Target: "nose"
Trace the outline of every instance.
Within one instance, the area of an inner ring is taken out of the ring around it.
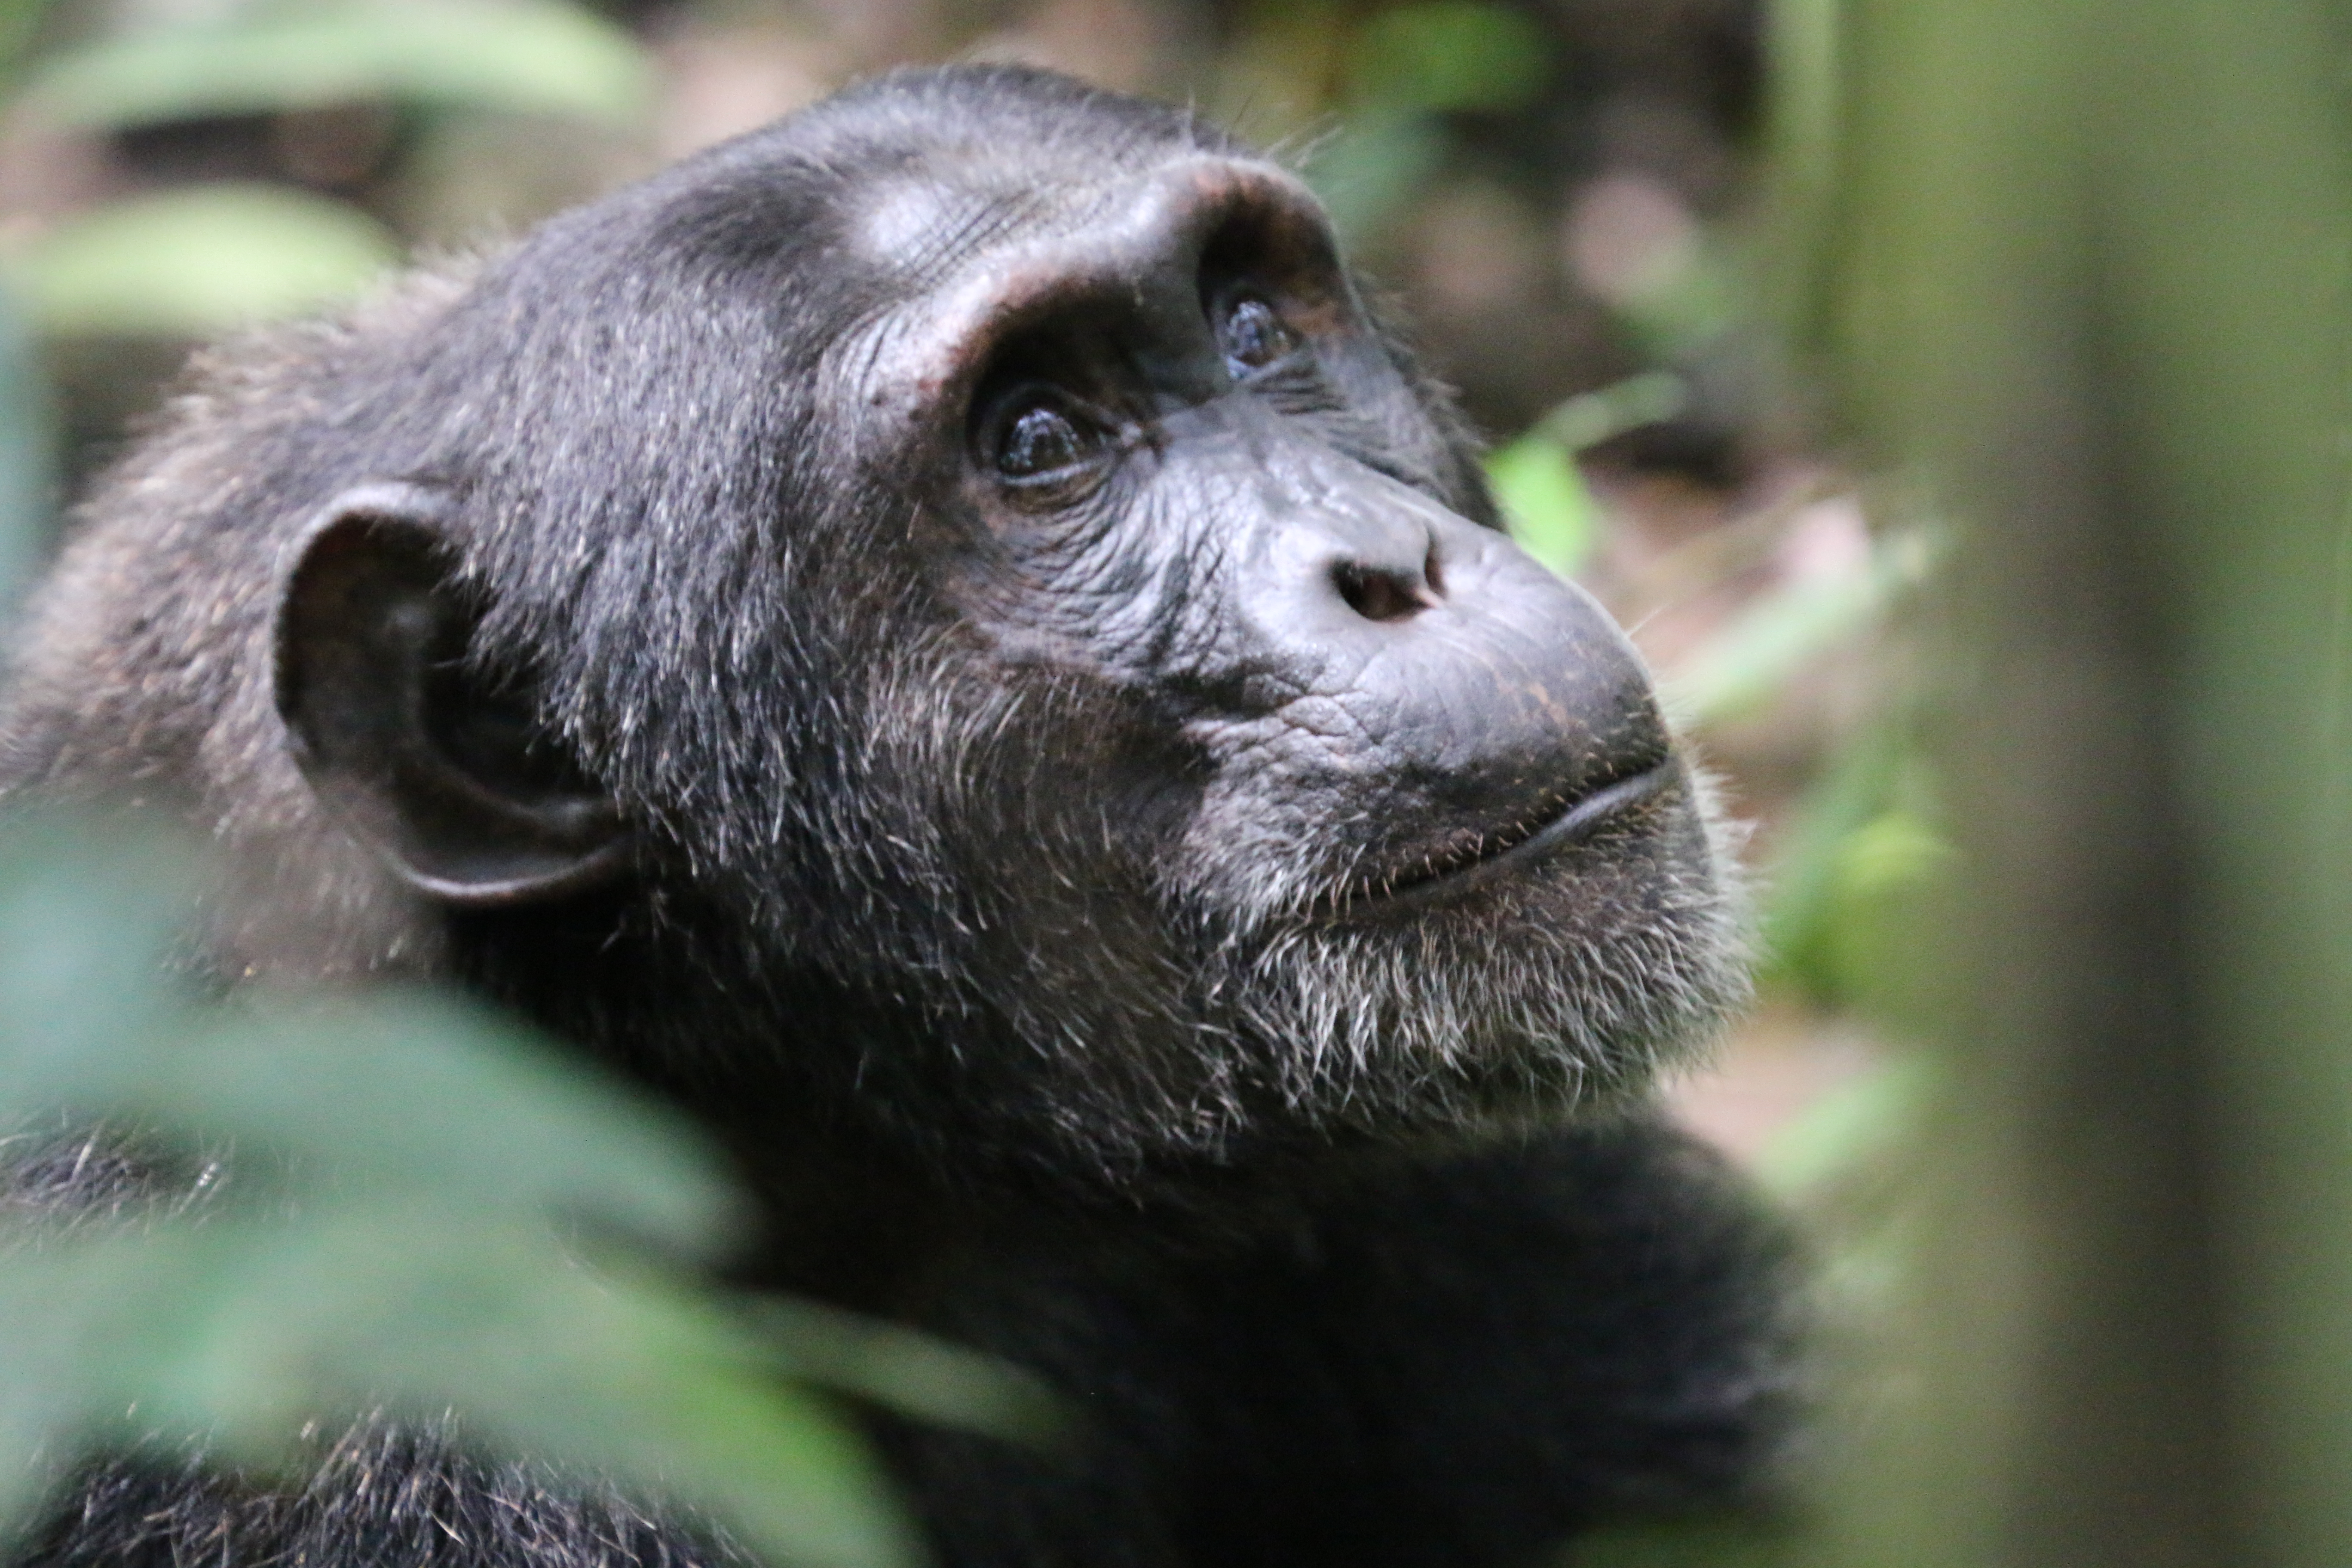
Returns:
[[[1433,802],[1475,817],[1523,812],[1531,799],[1579,795],[1666,761],[1670,744],[1645,667],[1621,629],[1591,595],[1536,563],[1502,533],[1472,521],[1417,489],[1350,463],[1328,466],[1311,485],[1289,487],[1288,504],[1266,519],[1272,548],[1245,593],[1262,611],[1247,617],[1287,644],[1295,689],[1340,704],[1380,767],[1419,779]]]
[[[1321,533],[1319,572],[1322,585],[1360,620],[1383,624],[1403,622],[1441,605],[1445,593],[1445,579],[1438,545],[1444,519],[1423,516],[1417,497],[1407,491],[1406,504],[1333,505],[1328,502],[1301,524],[1312,533]]]

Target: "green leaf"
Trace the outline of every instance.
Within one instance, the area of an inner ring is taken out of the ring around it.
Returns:
[[[572,5],[551,0],[509,0],[502,4],[458,4],[452,0],[311,0],[241,9],[224,22],[143,28],[58,55],[37,70],[26,89],[26,105],[35,112],[69,124],[106,128],[369,100],[579,116],[626,122],[645,115],[652,100],[652,70],[626,32]]]
[[[1760,923],[1769,976],[1798,982],[1822,1001],[1841,1001],[1832,931],[1841,911],[1839,900],[1845,845],[1894,799],[1908,758],[1897,726],[1878,722],[1846,739],[1831,759],[1825,773],[1809,788],[1763,880],[1768,890]]]
[[[199,338],[324,306],[352,295],[401,260],[400,247],[389,233],[352,206],[279,187],[216,184],[140,197],[97,209],[53,229],[17,266],[15,279],[36,325],[47,333],[138,333]]]
[[[1368,22],[1355,38],[1349,73],[1350,96],[1360,105],[1385,110],[1510,110],[1524,108],[1539,94],[1550,68],[1549,41],[1538,23],[1519,11],[1475,0],[1438,0],[1386,10]]]
[[[1811,661],[1872,624],[1881,604],[1875,583],[1866,575],[1794,583],[1746,606],[1723,630],[1664,683],[1668,705],[1696,724],[1715,723],[1741,716],[1760,708]]]
[[[1563,577],[1570,574],[1584,562],[1600,532],[1600,511],[1569,449],[1539,430],[1496,450],[1486,458],[1486,474],[1503,510],[1512,536],[1534,558]]]
[[[1840,845],[1829,908],[1822,934],[1822,956],[1838,994],[1879,1015],[1895,999],[1915,994],[1921,955],[1914,937],[1923,898],[1937,890],[1958,866],[1958,849],[1919,813],[1898,805],[1874,817]]]
[[[1925,535],[1914,532],[1880,541],[1867,571],[1847,575],[1794,581],[1748,605],[1686,662],[1661,683],[1664,700],[1686,722],[1704,725],[1740,717],[1763,706],[1815,659],[1874,625],[1896,595],[1922,581],[1933,563],[1934,549]]]
[[[0,835],[0,1113],[48,1108],[76,1099],[104,1099],[117,1091],[157,1037],[177,1026],[177,999],[158,981],[163,957],[192,884],[185,859],[156,835],[113,824],[107,833],[85,832],[69,817],[10,820]]]
[[[35,365],[32,335],[14,290],[0,289],[0,615],[12,608],[32,578],[50,534],[55,479],[49,408]]]
[[[824,1403],[767,1376],[758,1345],[728,1313],[646,1270],[592,1270],[562,1250],[546,1229],[428,1204],[377,1201],[310,1204],[290,1224],[248,1217],[74,1237],[16,1253],[0,1277],[0,1387],[36,1394],[0,1401],[0,1428],[47,1428],[79,1444],[146,1436],[205,1439],[226,1459],[289,1473],[303,1463],[303,1427],[315,1420],[353,1421],[377,1410],[429,1420],[456,1406],[466,1427],[504,1450],[530,1453],[716,1511],[782,1560],[850,1568],[898,1568],[917,1552],[860,1440]],[[0,1451],[0,1467],[29,1457]],[[37,1419],[7,1420],[15,1405]]]
[[[1049,1387],[1023,1368],[882,1321],[795,1298],[766,1297],[752,1303],[753,1322],[773,1341],[780,1369],[800,1379],[868,1398],[917,1418],[1041,1447],[1055,1447],[1067,1436],[1066,1411]]]
[[[422,1200],[503,1214],[557,1214],[589,1221],[680,1252],[707,1254],[732,1236],[730,1203],[712,1174],[713,1154],[680,1116],[568,1060],[478,1008],[434,993],[379,993],[366,1005],[195,1011],[162,977],[162,962],[191,881],[184,858],[145,835],[116,826],[107,845],[77,836],[69,820],[15,824],[0,842],[0,1112],[68,1110],[89,1119],[124,1115],[203,1144],[234,1144],[299,1166],[313,1181],[412,1190]]]
[[[1818,1100],[1769,1142],[1758,1165],[1759,1177],[1774,1194],[1790,1203],[1804,1202],[1838,1180],[1879,1162],[1915,1137],[1938,1078],[1936,1058],[1913,1050],[1880,1060]]]
[[[1614,309],[1652,359],[1666,361],[1689,360],[1731,328],[1740,316],[1739,278],[1723,256],[1702,243],[1681,265],[1671,268],[1638,297],[1616,300]]]
[[[1342,135],[1314,156],[1307,172],[1309,182],[1340,234],[1351,239],[1375,233],[1384,222],[1402,210],[1444,164],[1448,146],[1445,130],[1432,115],[1416,112],[1377,112],[1360,116]]]
[[[163,977],[160,958],[189,906],[186,861],[142,832],[47,818],[0,828],[0,1127],[100,1119],[138,1129],[142,1146],[234,1147],[237,1159],[194,1216],[173,1209],[55,1224],[18,1218],[0,1237],[0,1534],[82,1453],[151,1438],[203,1443],[225,1460],[299,1478],[314,1463],[317,1423],[353,1422],[376,1412],[433,1423],[454,1412],[469,1438],[715,1512],[775,1561],[842,1568],[902,1568],[919,1553],[857,1434],[803,1384],[824,1384],[989,1431],[1045,1431],[1052,1402],[1024,1375],[898,1329],[787,1301],[745,1310],[673,1266],[725,1240],[733,1207],[700,1141],[677,1118],[458,1002],[417,994],[296,1008],[198,1007]]]
[[[1689,406],[1689,390],[1682,377],[1670,371],[1655,370],[1638,374],[1611,384],[1568,398],[1542,417],[1536,427],[1571,452],[1580,452],[1630,430],[1678,416]]]
[[[140,1054],[111,1106],[196,1138],[281,1155],[329,1180],[379,1191],[404,1188],[451,1205],[579,1217],[688,1255],[709,1256],[736,1235],[732,1202],[711,1175],[716,1157],[682,1117],[582,1068],[450,997],[420,993],[375,998],[368,1006],[232,1016]]]

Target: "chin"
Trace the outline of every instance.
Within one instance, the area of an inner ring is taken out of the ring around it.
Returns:
[[[1221,943],[1211,993],[1223,1005],[1218,1024],[1253,1041],[1280,1113],[1315,1126],[1400,1133],[1538,1122],[1634,1094],[1663,1067],[1699,1057],[1751,999],[1752,921],[1735,853],[1738,831],[1721,812],[1711,778],[1680,759],[1659,784],[1573,839],[1414,885],[1400,897],[1357,900],[1327,912],[1267,919]]]

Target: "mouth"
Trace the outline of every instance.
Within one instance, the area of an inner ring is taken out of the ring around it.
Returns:
[[[1386,909],[1427,902],[1507,877],[1568,847],[1588,839],[1605,824],[1663,794],[1676,777],[1676,763],[1670,757],[1643,770],[1565,799],[1553,801],[1524,821],[1486,836],[1460,848],[1432,856],[1420,862],[1349,882],[1318,898],[1315,913],[1341,916],[1365,905]]]

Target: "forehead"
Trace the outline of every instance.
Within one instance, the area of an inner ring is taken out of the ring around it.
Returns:
[[[834,218],[840,258],[866,280],[870,313],[831,342],[825,353],[836,394],[909,410],[932,402],[973,370],[980,347],[1059,300],[1134,297],[1140,305],[1144,278],[1165,269],[1175,248],[1200,245],[1220,215],[1249,204],[1301,216],[1317,209],[1293,176],[1256,160],[1212,152],[1177,151],[1146,161],[1026,159],[994,149],[955,149],[868,174],[845,193]]]
[[[1011,242],[1066,238],[1102,226],[1125,195],[1134,192],[1146,171],[1131,167],[1084,171],[1047,161],[950,148],[924,159],[920,167],[895,168],[858,185],[841,214],[843,246],[858,269],[889,278],[904,290],[937,289],[955,274]]]

